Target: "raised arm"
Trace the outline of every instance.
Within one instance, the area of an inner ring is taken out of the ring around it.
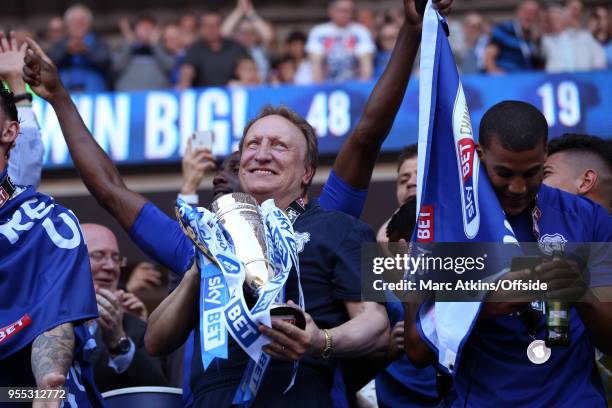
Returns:
[[[422,18],[417,12],[415,6],[415,0],[404,0],[405,18],[389,62],[383,74],[377,83],[367,102],[364,112],[352,133],[343,145],[334,163],[333,170],[338,177],[351,186],[358,189],[364,189],[368,187],[377,157],[383,143],[390,131],[400,106],[403,100],[413,65],[420,43],[422,24]],[[453,0],[434,0],[434,5],[442,12],[448,11]]]
[[[8,173],[15,184],[22,185],[32,185],[37,187],[40,182],[44,149],[37,120],[31,106],[31,100],[21,99],[16,102],[19,122],[19,136],[15,142],[15,146],[10,153],[8,165]],[[5,37],[3,32],[0,32],[0,80],[4,80],[14,95],[23,97],[27,93],[22,74],[27,43],[18,48],[14,32],[10,32],[9,37]]]
[[[49,102],[56,112],[62,131],[74,163],[85,185],[101,206],[105,208],[122,226],[125,230],[129,232],[137,216],[147,200],[139,194],[128,189],[114,164],[96,142],[85,125],[68,92],[62,84],[55,66],[38,45],[32,39],[27,39],[29,47],[25,59],[24,78],[37,94]]]
[[[251,0],[243,0],[245,4],[245,15],[252,23],[255,29],[260,37],[264,47],[268,47],[274,38],[275,32],[272,25],[267,21],[262,18],[256,11],[253,5]]]
[[[244,15],[244,0],[238,0],[236,6],[228,16],[224,20],[221,26],[221,35],[226,38],[231,38],[235,32],[238,25],[240,21]]]

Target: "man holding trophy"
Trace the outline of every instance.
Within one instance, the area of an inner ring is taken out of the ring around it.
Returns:
[[[332,406],[329,391],[333,380],[334,358],[372,354],[385,348],[388,342],[388,319],[383,305],[360,301],[360,252],[362,242],[374,242],[374,232],[363,223],[343,213],[321,209],[316,201],[305,205],[303,200],[314,175],[317,163],[317,140],[313,129],[304,119],[285,107],[267,107],[246,127],[240,147],[241,156],[239,177],[245,194],[225,195],[212,204],[214,214],[184,206],[178,207],[182,222],[204,256],[187,272],[178,288],[164,302],[165,316],[175,316],[171,321],[152,315],[147,340],[154,341],[155,330],[175,330],[177,346],[181,344],[192,328],[197,327],[191,387],[194,395],[194,406],[227,406],[254,400],[255,406]],[[207,353],[212,340],[218,335],[220,324],[214,309],[205,309],[217,299],[226,299],[225,314],[228,330],[242,345],[227,335],[227,353]],[[281,318],[269,320],[270,324],[253,325],[260,303],[286,304],[279,308],[272,304],[272,314],[280,309]],[[233,253],[245,270],[244,301],[242,287],[232,289],[232,273],[235,259],[225,250],[233,246]],[[285,237],[285,252],[282,242],[273,243],[275,234],[269,234],[266,214],[275,214],[280,223],[278,230],[292,230]],[[282,280],[285,284],[275,293],[285,293],[270,302],[260,296]],[[287,274],[278,264],[292,256],[300,258]],[[227,277],[227,291],[213,292],[222,275]],[[260,352],[247,355],[243,349],[250,350],[257,344],[264,345]],[[285,392],[294,375],[294,361],[300,362],[293,386]],[[299,308],[302,290],[305,310]],[[264,356],[255,362],[252,355]]]

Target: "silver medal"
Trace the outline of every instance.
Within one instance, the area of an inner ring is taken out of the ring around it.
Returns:
[[[527,350],[527,356],[530,361],[535,364],[542,364],[548,361],[551,355],[551,349],[547,347],[543,340],[534,340],[528,345]]]

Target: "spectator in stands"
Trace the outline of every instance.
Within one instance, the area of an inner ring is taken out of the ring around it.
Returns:
[[[484,31],[484,22],[482,16],[476,13],[470,13],[464,18],[463,25],[463,29],[465,46],[464,53],[461,57],[460,69],[463,74],[468,74],[482,72],[484,69],[484,57],[486,47],[489,41],[489,37]]]
[[[270,83],[274,85],[289,84],[294,84],[296,75],[296,62],[290,55],[285,55],[280,57],[273,61],[272,65],[272,69],[270,77]]]
[[[360,7],[357,12],[357,16],[356,21],[363,26],[368,29],[372,38],[376,38],[375,37],[377,33],[377,28],[376,15],[371,8],[366,8]]]
[[[612,68],[612,25],[609,11],[604,7],[599,6],[594,9],[589,24],[590,30],[594,37],[603,47],[606,55],[607,65],[608,68]]]
[[[286,53],[294,59],[296,67],[295,79],[295,83],[306,85],[314,83],[312,63],[310,61],[307,57],[305,46],[306,46],[307,37],[300,31],[293,31],[288,35],[286,42]]]
[[[399,32],[399,26],[393,23],[386,23],[381,28],[378,34],[377,42],[378,48],[375,59],[375,77],[379,77],[385,69],[395,45]]]
[[[67,30],[67,38],[57,44],[49,51],[49,55],[58,67],[62,80],[70,92],[100,92],[108,89],[107,81],[110,64],[110,53],[106,44],[91,31],[93,17],[90,9],[83,5],[77,4],[70,7],[65,13],[64,18]]]
[[[222,35],[226,38],[232,38],[248,50],[252,58],[256,63],[260,77],[264,80],[267,78],[270,67],[267,50],[274,37],[274,31],[272,26],[258,15],[250,0],[238,0],[235,9],[228,16],[223,23],[221,29]]]
[[[586,71],[596,69],[603,69],[606,65],[606,60],[605,53],[602,46],[595,40],[589,31],[574,28],[569,25],[570,19],[568,10],[557,5],[551,5],[548,10],[551,34],[544,36],[542,40],[542,52],[546,62],[546,71],[551,73],[560,72],[565,72]]]
[[[405,17],[402,8],[390,8],[379,14],[378,18],[379,22],[379,25],[390,22],[401,26],[404,22]]]
[[[314,27],[309,34],[306,50],[312,63],[313,75],[315,82],[330,81],[342,81],[359,79],[367,80],[373,77],[373,58],[375,51],[375,46],[369,31],[360,24],[353,22],[354,5],[352,0],[336,0],[331,2],[327,12],[331,21]]]
[[[116,76],[115,83],[115,89],[119,91],[129,91],[170,88],[170,76],[175,64],[175,59],[167,53],[159,42],[160,34],[156,19],[151,15],[142,13],[135,21],[133,35],[124,36],[124,44],[113,57],[113,72]]]
[[[250,56],[246,56],[241,58],[236,66],[234,73],[235,79],[230,80],[228,86],[236,87],[253,86],[262,85],[262,78],[260,75],[256,61]]]
[[[568,12],[568,19],[569,19],[568,23],[569,27],[579,30],[583,29],[583,10],[584,8],[582,0],[567,0],[565,5]]]
[[[535,69],[537,61],[537,51],[536,44],[540,35],[538,24],[540,8],[536,0],[522,0],[517,10],[517,19],[506,21],[495,27],[491,34],[491,39],[485,50],[485,68],[488,73],[498,73],[522,71]]]
[[[198,30],[199,26],[196,14],[192,12],[188,12],[181,15],[179,19],[178,25],[182,33],[186,47],[190,46],[197,40],[198,36]]]
[[[45,39],[46,49],[49,49],[64,39],[66,32],[64,21],[61,17],[57,16],[53,17],[48,21],[45,34]]]
[[[107,227],[95,224],[83,224],[82,229],[89,253],[92,274],[96,291],[96,298],[100,317],[91,324],[90,330],[94,332],[97,346],[92,355],[91,360],[94,367],[94,376],[98,389],[102,392],[114,389],[135,386],[163,386],[167,384],[159,358],[149,355],[144,348],[144,335],[146,328],[146,310],[144,304],[134,295],[117,288],[121,267],[125,265],[125,259],[119,252],[116,237]]]
[[[169,24],[164,28],[163,33],[162,40],[165,51],[173,57],[174,61],[174,67],[170,76],[171,83],[174,87],[178,82],[179,74],[179,70],[185,58],[186,46],[187,42],[179,25],[175,24]]]
[[[612,210],[612,141],[602,139],[598,137],[579,134],[566,134],[561,137],[550,141],[548,145],[548,156],[544,166],[544,183],[568,192],[584,196],[598,203],[608,210]]]
[[[201,38],[192,44],[187,50],[184,62],[180,69],[178,88],[183,89],[190,87],[217,86],[225,86],[233,76],[238,62],[243,57],[248,55],[247,50],[233,40],[224,39],[221,34],[221,18],[219,14],[208,12],[201,17]]]

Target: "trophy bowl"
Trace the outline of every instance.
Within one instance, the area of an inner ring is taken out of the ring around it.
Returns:
[[[252,308],[262,292],[267,282],[275,276],[275,269],[269,260],[265,234],[265,229],[259,207],[255,199],[250,195],[243,193],[232,193],[221,196],[211,204],[211,209],[219,222],[230,236],[234,246],[236,257],[243,263],[245,270],[245,281],[244,285],[245,297],[248,307]],[[282,303],[274,303],[271,307],[270,312],[272,319],[279,319],[293,324],[303,330],[306,324],[304,315],[300,310]]]

